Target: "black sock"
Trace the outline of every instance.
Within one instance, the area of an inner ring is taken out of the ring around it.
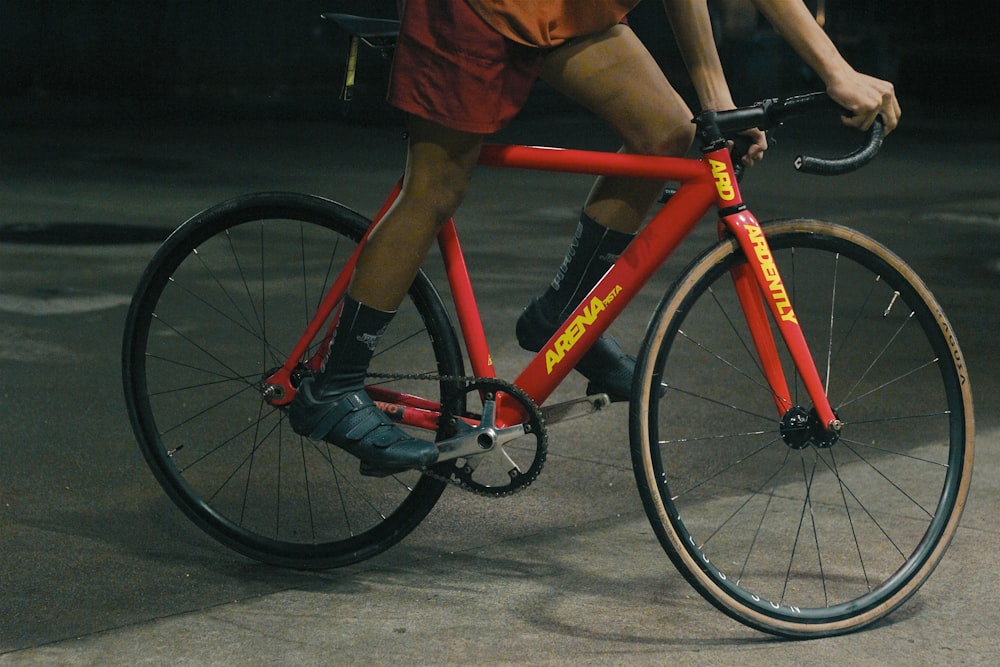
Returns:
[[[362,388],[370,361],[380,338],[395,314],[369,307],[355,300],[349,296],[345,296],[337,325],[323,369],[314,379],[313,396],[326,398]]]
[[[545,317],[551,321],[561,323],[608,270],[635,235],[610,229],[601,225],[582,212],[580,221],[573,239],[565,257],[550,286],[538,300]]]

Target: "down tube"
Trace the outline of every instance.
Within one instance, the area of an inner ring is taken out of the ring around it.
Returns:
[[[515,381],[538,405],[542,404],[573,368],[582,356],[603,333],[697,224],[715,201],[715,187],[709,179],[687,182],[654,217],[629,245],[612,267],[583,300],[522,372]]]
[[[828,428],[834,428],[838,421],[832,410],[813,358],[800,327],[794,310],[760,225],[750,212],[746,210],[722,217],[722,222],[732,231],[747,258],[749,266],[772,315],[823,425]],[[755,333],[755,343],[762,356],[776,355],[772,337],[769,347],[767,341],[759,342]],[[791,398],[780,395],[784,381],[783,375],[778,386],[772,385],[777,406],[783,417],[782,402]],[[761,359],[766,367],[775,360]],[[771,336],[769,328],[763,335],[767,338]],[[788,393],[787,386],[783,387],[784,394]]]

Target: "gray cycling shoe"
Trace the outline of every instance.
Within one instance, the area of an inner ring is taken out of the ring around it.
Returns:
[[[590,381],[587,388],[587,394],[607,394],[612,402],[629,401],[636,361],[634,357],[624,352],[618,343],[613,337],[605,335],[599,338],[583,356],[574,368]],[[516,336],[522,348],[532,352],[538,352],[558,328],[558,324],[548,321],[542,311],[537,299],[533,299],[520,315],[516,325]]]
[[[291,426],[297,433],[315,440],[324,440],[341,448],[362,460],[362,473],[379,475],[383,472],[415,468],[424,469],[437,461],[438,449],[434,443],[412,437],[394,424],[374,403],[363,389],[335,395],[331,397],[316,397],[313,393],[313,378],[307,378],[302,381],[290,406],[288,415]]]

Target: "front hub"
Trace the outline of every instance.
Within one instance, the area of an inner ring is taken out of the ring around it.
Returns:
[[[833,429],[829,430],[824,427],[815,409],[806,410],[800,406],[794,406],[782,417],[780,430],[783,439],[791,449],[802,449],[809,446],[820,448],[829,448],[839,439],[839,433]]]

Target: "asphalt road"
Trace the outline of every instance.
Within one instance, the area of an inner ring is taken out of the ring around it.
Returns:
[[[395,128],[341,125],[317,114],[253,113],[152,113],[138,108],[54,114],[18,108],[0,130],[0,664],[553,664],[997,664],[1000,654],[994,638],[999,619],[994,559],[1000,543],[995,514],[1000,494],[998,357],[993,341],[1000,326],[1000,134],[994,124],[953,121],[915,108],[875,162],[861,173],[831,180],[793,174],[796,137],[810,136],[824,149],[839,138],[788,131],[744,188],[759,218],[799,215],[834,219],[857,227],[895,249],[924,277],[952,319],[971,368],[977,415],[977,469],[962,525],[943,563],[919,593],[886,621],[856,635],[805,643],[780,642],[735,624],[698,597],[672,568],[649,529],[636,493],[628,458],[626,411],[616,406],[600,420],[570,422],[552,429],[550,462],[537,483],[514,498],[490,501],[449,491],[418,531],[387,553],[361,565],[316,574],[282,570],[247,560],[204,536],[168,501],[141,459],[123,407],[119,359],[122,324],[132,289],[160,238],[192,213],[228,197],[257,190],[293,190],[327,195],[371,215],[399,171],[404,146]],[[513,341],[513,323],[523,303],[548,281],[560,259],[589,179],[480,171],[459,222],[498,369],[525,360]],[[614,148],[614,140],[585,115],[534,113],[514,125],[505,138],[532,143]],[[633,349],[665,277],[656,279],[613,331]],[[709,223],[671,260],[666,274],[674,273],[714,231]]]

